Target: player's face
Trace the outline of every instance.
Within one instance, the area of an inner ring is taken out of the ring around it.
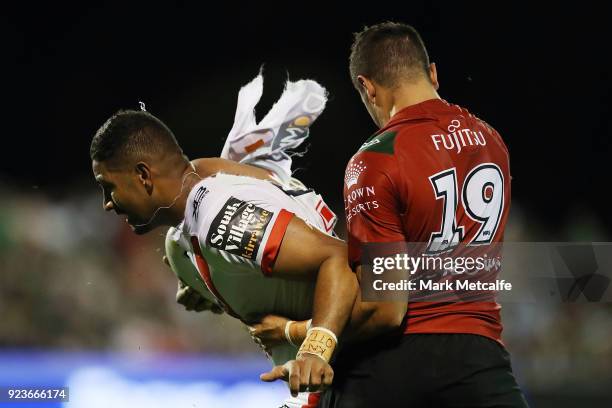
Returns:
[[[125,217],[125,220],[136,234],[143,234],[150,231],[156,227],[153,222],[149,223],[153,216],[156,207],[152,199],[151,195],[147,193],[147,189],[140,181],[138,172],[128,169],[114,166],[106,162],[100,162],[93,160],[92,166],[95,179],[102,188],[103,196],[103,209],[106,211],[114,211],[117,215]]]

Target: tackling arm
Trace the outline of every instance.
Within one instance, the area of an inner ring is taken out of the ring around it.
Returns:
[[[310,226],[297,217],[293,217],[287,228],[278,254],[272,269],[272,276],[290,279],[316,279],[316,284],[312,317],[312,326],[324,327],[339,335],[342,331],[350,315],[358,290],[357,278],[348,265],[346,246],[342,241],[329,236]]]

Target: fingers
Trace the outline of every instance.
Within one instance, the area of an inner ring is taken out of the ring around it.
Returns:
[[[186,286],[186,287],[181,288],[177,291],[176,298],[177,303],[182,305],[189,311],[194,311],[192,310],[200,311],[208,309],[207,305],[211,303],[206,300],[206,299],[190,287]]]
[[[292,360],[281,366],[276,366],[270,371],[260,375],[261,381],[270,382],[280,379],[288,382],[289,388],[292,396],[296,397],[300,389],[300,363],[294,360]]]
[[[190,295],[189,287],[185,287],[181,286],[181,282],[179,280],[179,283],[176,295],[176,299],[177,303],[184,305],[187,301]]]
[[[263,344],[260,338],[256,336],[252,335],[251,336],[252,339],[258,346],[263,347]]]
[[[198,301],[196,303],[193,310],[197,312],[201,312],[206,310],[210,310],[212,306],[212,302],[203,297],[200,297]]]
[[[176,299],[177,303],[182,304],[184,304],[186,296],[187,296],[187,292],[186,288],[182,288],[179,281],[179,284],[176,295]]]
[[[279,379],[286,380],[288,375],[287,368],[283,365],[279,366],[276,366],[268,372],[264,373],[260,375],[260,379],[265,382],[271,382],[275,381]]]
[[[261,375],[260,380],[270,382],[278,379],[287,380],[291,394],[294,398],[298,393],[307,391],[312,392],[321,391],[330,386],[332,383],[334,375],[333,370],[329,364],[315,356],[302,359],[289,361],[284,366],[276,366],[270,371]]]
[[[262,324],[256,323],[258,324],[253,324],[249,326],[249,333],[253,336],[258,337],[261,335],[263,328]]]
[[[287,368],[288,376],[288,383],[291,395],[296,398],[300,391],[301,385],[301,363],[295,360],[292,360],[285,364]]]
[[[315,392],[319,390],[321,386],[324,372],[324,367],[320,366],[317,366],[313,364],[310,368],[309,384],[307,386],[309,391]]]
[[[203,299],[199,294],[192,292],[190,293],[189,293],[187,297],[184,305],[187,311],[199,311],[206,310],[206,299]],[[204,303],[204,307],[202,310],[202,303]]]
[[[332,384],[334,373],[330,365],[325,361],[316,356],[307,356],[297,361],[301,363],[300,384],[300,392],[314,392],[321,391],[328,387]]]
[[[311,365],[310,378],[310,384],[306,391],[313,392],[320,392],[331,386],[333,380],[334,374],[333,370],[330,365],[326,363],[321,365],[315,364]]]
[[[307,359],[303,360],[298,360],[299,363],[301,363],[300,377],[299,391],[304,392],[309,389],[311,373],[311,367],[312,363],[311,359]]]
[[[328,365],[324,370],[322,382],[322,387],[321,385],[320,391],[330,387],[333,381],[334,376],[334,372],[332,368]]]

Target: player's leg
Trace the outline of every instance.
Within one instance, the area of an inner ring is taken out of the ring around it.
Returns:
[[[503,346],[492,340],[482,336],[467,334],[449,334],[447,335],[434,335],[436,338],[432,345],[444,351],[441,355],[437,388],[433,395],[436,407],[463,408],[526,408],[528,405],[517,383],[512,371],[509,354]]]
[[[432,387],[429,380],[431,372],[430,358],[431,350],[423,352],[419,337],[399,335],[394,338],[378,338],[370,342],[352,345],[349,349],[341,350],[333,364],[334,370],[334,380],[331,388],[323,393],[319,408],[414,407],[435,407],[429,403],[428,394]]]

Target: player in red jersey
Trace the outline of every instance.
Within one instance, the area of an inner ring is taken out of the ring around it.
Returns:
[[[364,143],[348,163],[344,182],[344,193],[348,232],[349,260],[357,273],[361,274],[361,257],[364,244],[397,242],[426,243],[428,253],[443,253],[461,245],[484,246],[502,242],[510,203],[510,178],[508,150],[497,131],[464,109],[439,98],[436,64],[430,64],[425,46],[416,30],[408,25],[388,22],[367,28],[355,36],[350,59],[351,77],[368,111],[380,130]],[[495,302],[409,302],[389,302],[383,306],[405,316],[405,331],[401,339],[382,339],[341,350],[334,364],[335,376],[333,388],[324,395],[321,407],[411,406],[415,407],[523,407],[527,405],[513,376],[509,356],[501,341],[500,305]]]

